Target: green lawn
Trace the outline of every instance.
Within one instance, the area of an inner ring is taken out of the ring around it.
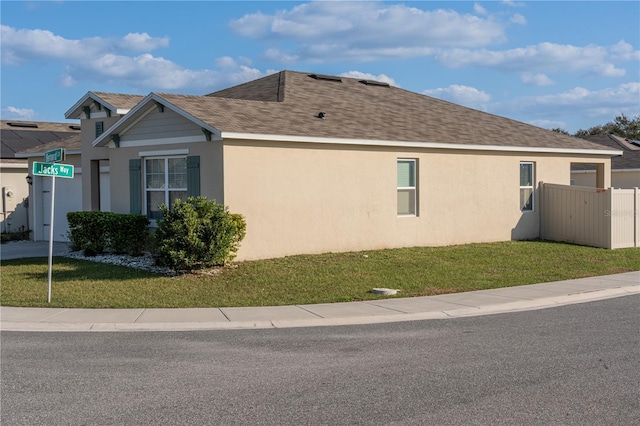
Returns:
[[[399,297],[419,296],[512,286],[640,270],[640,249],[609,250],[546,242],[506,242],[442,247],[400,249],[332,254],[296,256],[269,260],[245,262],[207,274],[166,277],[130,268],[61,257],[54,258],[52,285],[52,302],[47,304],[47,258],[4,261],[0,269],[1,286],[0,302],[2,306],[114,308],[262,306],[368,300],[386,297],[372,294],[371,289],[377,287],[400,289]]]

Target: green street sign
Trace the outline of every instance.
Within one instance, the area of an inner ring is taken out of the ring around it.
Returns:
[[[74,166],[65,164],[55,163],[56,164],[37,162],[33,162],[33,174],[41,176],[48,176],[66,178],[74,178]]]
[[[47,163],[55,163],[63,160],[64,158],[64,150],[63,148],[59,148],[54,150],[46,152],[45,151],[44,158],[44,162]]]

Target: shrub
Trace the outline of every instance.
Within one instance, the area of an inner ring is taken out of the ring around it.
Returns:
[[[135,256],[140,256],[148,244],[148,230],[149,220],[144,215],[132,214],[121,214],[109,212],[93,211],[86,212],[68,212],[67,217],[69,228],[69,238],[72,250],[83,250],[85,256],[94,256],[109,251],[120,254],[129,254]]]
[[[169,209],[165,204],[160,207],[163,217],[158,223],[158,227],[154,235],[154,257],[158,265],[170,267],[175,270],[191,270],[228,264],[235,258],[238,249],[246,231],[246,224],[242,215],[230,213],[225,205],[217,204],[215,200],[209,201],[204,197],[190,197],[185,201],[177,199]]]

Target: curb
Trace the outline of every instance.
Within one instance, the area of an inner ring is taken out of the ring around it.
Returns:
[[[321,318],[313,319],[242,321],[142,323],[132,322],[88,323],[71,323],[3,321],[0,325],[0,331],[47,332],[90,332],[189,331],[234,330],[313,327],[330,326],[360,325],[425,320],[440,320],[509,313],[542,309],[589,302],[631,295],[640,294],[640,284],[615,288],[588,291],[565,295],[529,300],[520,300],[512,302],[474,307],[467,307],[445,310],[372,316],[348,316],[333,318]]]

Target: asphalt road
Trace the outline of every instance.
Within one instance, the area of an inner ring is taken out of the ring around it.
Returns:
[[[421,321],[359,326],[193,332],[45,333],[2,332],[1,425],[422,425],[640,425],[640,296],[629,296],[601,301],[541,310],[459,319]]]

